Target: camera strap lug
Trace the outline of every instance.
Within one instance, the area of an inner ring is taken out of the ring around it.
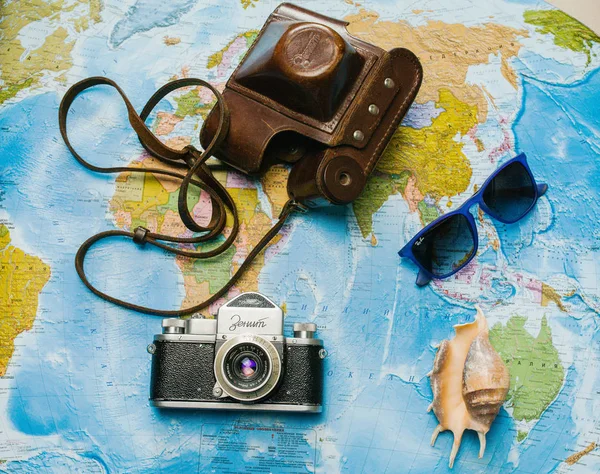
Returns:
[[[295,199],[291,199],[286,202],[281,211],[279,215],[279,220],[283,217],[287,217],[292,211],[297,211],[301,213],[308,213],[309,208],[301,203],[294,200]]]

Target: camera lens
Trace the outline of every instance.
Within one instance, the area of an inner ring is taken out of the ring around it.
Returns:
[[[264,350],[256,344],[246,343],[235,346],[229,351],[225,357],[224,370],[226,378],[231,385],[239,390],[246,391],[255,390],[261,387],[267,380],[270,374],[270,361],[268,356]]]
[[[243,376],[248,377],[250,377],[256,373],[257,364],[256,361],[248,357],[244,357],[241,362],[240,366],[240,370]]]
[[[259,335],[253,334],[245,334],[228,339],[215,352],[214,373],[218,385],[222,388],[226,395],[236,400],[251,403],[265,398],[275,390],[281,379],[283,371],[283,364],[282,355],[275,344]]]
[[[233,371],[233,378],[239,381],[249,381],[260,376],[263,368],[261,359],[251,352],[241,352],[243,353],[236,355],[231,364],[231,367]]]

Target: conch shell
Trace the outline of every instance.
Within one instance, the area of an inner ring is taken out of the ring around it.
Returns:
[[[469,429],[477,431],[480,443],[479,459],[483,456],[486,444],[485,436],[506,398],[509,388],[509,371],[500,356],[490,344],[487,321],[480,308],[476,306],[477,314],[474,322],[454,326],[456,335],[452,340],[444,340],[440,345],[434,361],[434,368],[429,374],[434,399],[427,411],[433,410],[439,422],[432,435],[431,444],[433,446],[439,433],[448,430],[453,433],[454,439],[448,467],[452,468],[459,448],[464,430]]]

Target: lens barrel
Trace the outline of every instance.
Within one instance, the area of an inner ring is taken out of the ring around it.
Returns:
[[[282,355],[272,343],[261,336],[250,334],[245,334],[228,339],[217,351],[214,364],[214,373],[217,382],[227,396],[243,402],[255,402],[268,396],[278,385],[283,373]]]
[[[271,364],[270,359],[266,352],[259,346],[255,344],[244,343],[235,346],[225,355],[224,366],[224,375],[230,384],[240,391],[255,391],[267,383],[270,372]]]

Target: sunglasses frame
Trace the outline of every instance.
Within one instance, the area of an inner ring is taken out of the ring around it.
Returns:
[[[474,218],[470,211],[473,206],[477,205],[488,215],[501,223],[510,224],[518,221],[525,217],[533,208],[536,204],[539,198],[544,195],[548,188],[547,184],[543,183],[537,183],[529,166],[527,160],[525,153],[522,153],[507,161],[494,171],[486,180],[476,193],[455,210],[441,216],[426,226],[420,231],[399,251],[399,255],[404,258],[409,258],[419,267],[419,271],[416,282],[417,286],[422,286],[426,285],[433,279],[442,279],[447,278],[455,274],[469,264],[472,259],[476,256],[478,249],[478,233],[476,223]],[[427,232],[441,223],[456,215],[461,215],[466,218],[474,243],[473,250],[470,256],[460,265],[447,274],[441,275],[435,275],[425,268],[415,257],[412,250],[414,244]],[[515,163],[519,163],[524,166],[533,184],[535,194],[532,203],[526,211],[519,217],[513,220],[507,220],[500,217],[493,212],[485,203],[483,199],[483,195],[485,190],[492,180],[503,170],[510,165]]]

